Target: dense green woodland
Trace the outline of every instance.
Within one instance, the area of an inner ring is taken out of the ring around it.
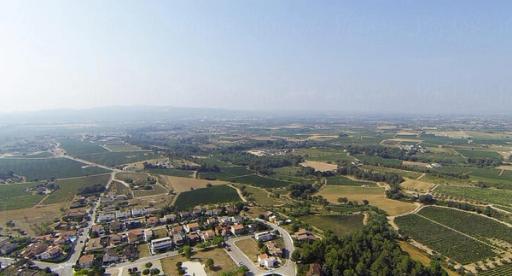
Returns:
[[[405,253],[400,248],[395,239],[396,235],[387,225],[386,218],[382,215],[374,215],[370,222],[362,230],[342,238],[336,236],[331,233],[327,233],[325,239],[315,241],[310,244],[303,244],[302,248],[296,250],[292,255],[292,259],[302,264],[320,263],[322,267],[322,271],[327,275],[339,276],[366,275],[448,275],[443,270],[438,262],[433,261],[430,268],[424,267],[419,263],[414,261]]]

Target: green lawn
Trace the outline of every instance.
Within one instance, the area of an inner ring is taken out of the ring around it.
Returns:
[[[306,149],[297,149],[295,154],[302,155],[305,159],[313,161],[335,162],[339,160],[355,160],[351,157],[346,154],[341,148],[337,149],[333,148],[308,148]]]
[[[84,164],[76,161],[64,158],[34,159],[18,159],[0,158],[0,172],[7,172],[12,171],[18,175],[25,176],[28,181],[35,181],[45,179],[49,179],[53,177],[58,178],[65,178],[82,176],[99,174],[108,172],[107,170],[96,167],[84,167]]]
[[[229,167],[220,167],[220,172],[202,172],[199,174],[200,178],[207,179],[211,179],[228,180],[232,178],[255,173],[254,172],[254,171],[249,170],[245,167],[241,166],[233,166]]]
[[[241,200],[236,190],[226,185],[219,185],[206,188],[203,188],[185,192],[179,194],[177,200],[176,198],[175,206],[177,210],[182,210],[191,209],[196,206],[201,205],[215,204],[233,202],[237,202],[241,201]]]

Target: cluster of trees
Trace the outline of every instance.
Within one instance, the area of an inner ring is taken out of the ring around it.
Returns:
[[[326,275],[441,275],[448,275],[443,270],[438,262],[433,262],[430,268],[425,267],[418,262],[413,261],[406,253],[402,252],[395,239],[396,237],[393,231],[389,229],[385,217],[379,214],[374,216],[367,226],[361,230],[349,236],[341,238],[336,236],[328,232],[324,240],[318,240],[308,244],[303,244],[302,248],[296,249],[292,254],[292,260],[296,261],[302,264],[308,264],[317,263],[321,265],[322,272]]]
[[[350,175],[360,179],[369,180],[377,182],[385,182],[391,185],[400,184],[404,179],[399,175],[395,173],[382,173],[370,170],[362,169],[356,166],[350,165],[348,166],[342,166],[337,169],[337,173],[344,175]]]
[[[214,164],[203,163],[198,169],[199,172],[219,172],[221,171],[220,167]]]
[[[438,202],[438,205],[442,205],[467,211],[478,212],[476,213],[484,214],[487,216],[491,217],[500,218],[504,216],[499,212],[492,208],[488,206],[483,207],[470,204],[465,202],[446,201],[445,201]]]
[[[362,154],[370,156],[378,156],[382,158],[389,159],[410,160],[411,158],[416,152],[415,150],[411,150],[407,151],[403,150],[404,149],[396,148],[386,147],[378,145],[348,145],[346,148],[347,152],[353,155],[358,154]]]
[[[475,165],[479,167],[494,167],[499,166],[502,164],[501,160],[493,158],[468,158],[467,161],[469,163]]]
[[[296,172],[296,176],[304,177],[306,176],[325,177],[329,177],[334,176],[337,174],[333,171],[318,171],[311,167],[305,166],[307,167],[303,167],[301,166],[299,170]]]
[[[81,195],[85,195],[96,194],[101,193],[105,191],[105,186],[101,184],[95,184],[93,185],[80,188],[78,194]]]
[[[302,199],[308,199],[312,196],[311,195],[318,191],[318,188],[314,186],[316,185],[310,184],[293,184],[289,186],[290,194],[293,198]]]
[[[257,156],[244,152],[235,152],[237,153],[224,154],[219,157],[220,160],[242,166],[247,166],[251,169],[267,175],[272,174],[272,169],[281,167],[290,166],[295,166],[302,162],[303,160],[302,156],[290,155],[264,156]]]

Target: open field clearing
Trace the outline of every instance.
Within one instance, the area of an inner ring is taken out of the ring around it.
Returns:
[[[400,166],[402,161],[397,159],[388,159],[377,156],[370,156],[361,154],[357,154],[353,156],[355,157],[363,163],[367,165],[378,166],[384,166],[382,167],[388,166],[393,167]]]
[[[5,173],[12,171],[18,175],[26,177],[28,181],[35,181],[44,179],[59,178],[65,178],[82,176],[100,174],[108,172],[107,170],[101,168],[86,166],[82,163],[65,158],[34,159],[18,159],[0,158],[0,173]]]
[[[217,248],[212,249],[208,249],[196,252],[191,257],[190,261],[198,261],[204,265],[209,258],[213,259],[214,263],[214,268],[211,270],[205,268],[208,276],[220,276],[223,272],[227,272],[235,270],[237,266],[232,260],[224,251],[223,249]],[[184,256],[178,255],[179,256],[169,257],[160,260],[161,262],[162,268],[165,275],[179,275],[179,274],[176,268],[176,263],[189,261]]]
[[[235,245],[240,248],[241,251],[250,259],[254,262],[258,261],[257,260],[257,256],[259,253],[258,246],[257,242],[253,239],[252,238],[248,238],[235,242]]]
[[[62,202],[70,202],[74,197],[80,190],[86,187],[90,187],[98,184],[105,187],[107,183],[110,178],[110,174],[104,174],[98,175],[85,177],[62,179],[56,181],[60,188],[54,192],[49,195],[43,202],[45,204],[50,204]]]
[[[150,169],[145,171],[152,174],[160,174],[172,176],[185,177],[190,177],[193,175],[194,171],[190,170],[185,170],[170,168],[166,168],[168,169]]]
[[[106,151],[101,153],[83,154],[78,156],[79,158],[99,164],[107,166],[115,166],[137,162],[141,161],[146,160],[154,159],[158,157],[158,155],[150,151],[145,151],[123,152],[110,152]]]
[[[501,160],[501,155],[494,151],[488,151],[469,149],[462,149],[458,148],[457,151],[458,152],[468,158],[488,158],[492,159]]]
[[[139,253],[139,257],[141,258],[151,256],[149,245],[146,243],[142,244],[139,244],[137,248]]]
[[[249,175],[230,179],[231,182],[247,184],[252,185],[257,187],[268,188],[276,188],[288,186],[289,185],[294,183],[286,181],[285,181],[267,177],[260,176],[255,174],[253,175]]]
[[[245,167],[241,166],[232,166],[228,167],[220,167],[220,172],[203,172],[199,173],[200,178],[213,180],[216,179],[223,180],[227,180],[232,178],[241,176],[245,175],[254,174],[254,171],[249,170]]]
[[[407,161],[402,161],[402,165],[404,166],[417,167],[424,168],[428,168],[426,167],[430,164],[428,163],[421,162]]]
[[[329,185],[336,185],[355,186],[376,186],[375,182],[368,181],[354,180],[345,176],[332,176],[334,177],[330,177],[326,178],[328,186]]]
[[[92,142],[88,141],[83,141],[79,139],[62,139],[59,141],[61,146],[69,155],[74,156],[85,154],[106,152],[108,151],[101,146]]]
[[[44,205],[30,208],[7,210],[9,211],[0,211],[0,225],[4,226],[6,222],[10,220],[14,220],[15,224],[15,228],[19,228],[28,232],[28,234],[33,236],[37,233],[34,232],[36,226],[43,224],[50,223],[56,219],[60,219],[62,216],[61,208],[67,208],[69,203],[67,202],[58,204]],[[4,227],[4,231],[9,228]]]
[[[408,253],[413,260],[417,261],[426,266],[430,265],[431,260],[427,253],[422,252],[422,251],[407,242],[403,241],[399,241],[399,245],[402,250]]]
[[[197,179],[182,177],[162,175],[158,175],[158,179],[161,184],[165,185],[176,193],[179,193],[189,191],[193,189],[206,188],[209,183],[213,185],[219,185],[226,184],[226,181],[221,181]]]
[[[145,197],[136,197],[132,199],[129,200],[129,206],[133,207],[134,208],[145,208],[149,207],[162,208],[168,206],[172,203],[175,196],[173,195],[163,194],[159,194],[157,195]]]
[[[420,210],[419,214],[456,230],[462,232],[485,242],[489,242],[492,239],[503,241],[512,245],[512,228],[496,221],[480,215],[453,209],[429,206]]]
[[[176,209],[181,210],[191,209],[192,208],[199,205],[205,205],[222,203],[237,202],[241,200],[236,190],[226,185],[219,185],[205,188],[197,189],[190,191],[180,193],[177,198],[175,203]]]
[[[336,139],[339,137],[336,135],[327,135],[315,134],[308,137],[307,136],[307,140],[318,141],[327,141],[331,140]]]
[[[331,231],[338,236],[342,236],[350,234],[363,228],[363,217],[362,213],[357,215],[312,215],[299,218],[309,224],[323,231]]]
[[[6,157],[26,158],[48,158],[53,156],[53,154],[47,151],[42,151],[40,152],[36,152],[27,154],[13,155],[7,155]]]
[[[418,172],[400,169],[385,167],[374,166],[368,165],[366,165],[362,167],[368,169],[369,169],[384,173],[394,173],[402,176],[403,177],[416,179],[423,173]]]
[[[28,192],[26,192],[25,189],[35,186],[40,183],[35,182],[30,183],[26,183],[6,184],[0,185],[0,211],[15,209],[21,209],[31,207],[33,206],[43,199],[45,197],[42,195],[35,194]]]
[[[419,192],[428,192],[435,184],[418,180],[412,179],[407,179],[399,185],[406,190],[409,190]]]
[[[278,198],[274,198],[270,197],[268,192],[260,188],[253,187],[248,185],[234,184],[235,185],[239,188],[243,185],[245,187],[245,191],[249,193],[249,197],[254,199],[254,200],[258,205],[265,206],[271,206],[278,205],[283,203],[283,201]]]
[[[114,152],[125,152],[138,151],[142,150],[140,147],[133,145],[125,143],[108,143],[103,146],[107,148],[111,151]]]
[[[323,172],[330,171],[334,171],[336,170],[338,166],[336,164],[332,164],[325,162],[318,161],[314,161],[306,160],[306,161],[301,163],[300,165],[304,167],[309,167],[313,168],[317,171]]]
[[[368,200],[369,204],[377,207],[385,211],[390,215],[398,215],[412,211],[416,208],[415,204],[411,203],[388,199],[385,195],[383,188],[377,187],[364,187],[338,186],[328,185],[322,188],[318,194],[326,198],[329,202],[337,204],[338,203],[337,198],[345,197],[350,201],[356,201],[361,202],[364,200]]]
[[[114,193],[112,194],[121,195],[125,195],[129,197],[130,199],[131,195],[131,190],[123,184],[119,182],[114,180],[111,184],[108,191]]]
[[[451,197],[455,199],[466,199],[489,203],[493,203],[508,206],[512,206],[512,190],[496,189],[489,188],[467,187],[453,186],[441,185],[435,189],[434,193],[445,195]]]
[[[399,227],[401,232],[421,243],[438,252],[455,260],[460,263],[465,264],[471,263],[494,256],[495,254],[490,246],[486,245],[445,227],[437,224],[415,214],[405,216],[397,217],[395,221]]]
[[[397,138],[387,139],[383,141],[391,141],[398,142],[403,143],[401,142],[412,143],[416,143],[418,144],[424,141],[420,139],[409,138],[405,138],[405,135],[404,138]],[[408,137],[411,137],[415,136],[418,134],[413,134]]]
[[[408,253],[411,258],[416,261],[419,262],[425,266],[430,266],[431,259],[430,258],[428,254],[424,252],[412,245],[407,242],[403,241],[399,241],[399,245],[402,250]],[[443,266],[444,270],[448,273],[449,276],[459,276],[459,274],[451,270],[450,270]]]
[[[160,185],[156,184],[152,186],[153,188],[154,189],[147,190],[143,189],[133,190],[134,197],[138,197],[153,196],[162,194],[166,194],[168,191],[163,187]]]
[[[313,161],[335,162],[339,160],[353,160],[353,158],[347,155],[347,153],[340,149],[324,148],[308,148],[306,149],[295,149],[292,153],[303,156],[305,157],[303,158]]]

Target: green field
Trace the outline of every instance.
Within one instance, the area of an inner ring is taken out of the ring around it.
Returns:
[[[13,156],[15,157],[24,158],[45,158],[52,157],[52,155],[51,153],[46,151],[42,151],[42,152],[28,154],[22,155]]]
[[[365,164],[376,166],[400,166],[402,162],[401,160],[395,159],[388,159],[382,158],[378,156],[371,156],[360,154],[358,154],[354,156],[359,160]]]
[[[467,234],[480,240],[485,241],[492,238],[505,241],[512,244],[512,228],[496,221],[483,216],[458,210],[431,206],[422,209],[419,214],[440,223],[456,230]]]
[[[294,154],[302,155],[306,160],[316,161],[335,162],[341,160],[351,160],[349,161],[355,160],[351,157],[346,154],[342,149],[326,148],[308,148],[306,149],[296,149]]]
[[[114,166],[152,159],[158,158],[158,155],[152,152],[146,151],[124,152],[110,152],[106,151],[108,152],[89,154],[85,154],[78,156],[82,159],[107,166]]]
[[[487,151],[471,149],[457,149],[457,153],[458,152],[463,155],[467,158],[487,158],[499,160],[502,160],[502,157],[497,152],[491,151]]]
[[[370,182],[353,180],[343,176],[335,176],[326,178],[327,180],[327,184],[332,185],[336,185],[355,186],[360,186],[364,185],[373,186],[377,185],[373,182]]]
[[[275,198],[269,197],[268,193],[265,190],[247,185],[239,184],[233,184],[240,188],[241,186],[245,186],[245,191],[249,193],[249,198],[252,198],[258,205],[263,206],[271,206],[280,204],[284,203],[278,198]]]
[[[237,177],[254,173],[253,171],[249,170],[245,167],[241,166],[233,166],[231,167],[222,167],[220,168],[220,172],[202,172],[199,174],[200,178],[207,179],[211,179],[228,180],[234,177]]]
[[[99,184],[106,186],[107,183],[110,177],[110,174],[104,174],[98,175],[77,178],[61,179],[57,180],[57,184],[61,187],[47,197],[43,203],[48,204],[63,202],[70,202],[73,198],[79,191],[82,188]]]
[[[418,178],[421,174],[420,172],[411,171],[402,169],[391,168],[387,167],[382,167],[376,166],[366,165],[362,167],[364,168],[383,173],[394,173],[402,176],[403,177],[414,179]]]
[[[236,202],[241,201],[241,200],[236,190],[226,185],[219,185],[206,188],[203,188],[185,192],[179,194],[177,200],[176,198],[175,206],[177,210],[187,210],[199,205],[217,204],[221,203]]]
[[[150,196],[154,195],[163,194],[167,192],[168,191],[161,186],[159,185],[152,185],[153,189],[149,190],[140,189],[138,190],[133,190],[134,196],[137,197]]]
[[[18,175],[25,176],[28,181],[33,181],[45,179],[49,179],[53,177],[58,178],[65,178],[82,176],[99,174],[108,172],[107,170],[96,167],[84,167],[84,164],[77,161],[64,158],[34,159],[18,159],[0,158],[0,172],[4,173],[11,171]]]
[[[350,234],[363,228],[363,215],[360,214],[356,215],[312,215],[299,218],[309,224],[321,230],[326,231],[328,230],[339,236]]]
[[[62,139],[58,142],[60,142],[61,146],[68,154],[72,156],[76,156],[84,154],[96,153],[107,152],[107,150],[100,146],[92,142],[79,140],[80,139]]]
[[[126,152],[137,151],[141,150],[141,148],[137,146],[129,144],[121,143],[110,143],[105,145],[108,149],[114,152]]]
[[[191,177],[193,173],[193,171],[191,170],[185,170],[170,168],[166,169],[149,169],[144,171],[153,174],[167,175],[171,176],[186,177]]]
[[[401,232],[433,249],[434,250],[463,264],[471,263],[491,257],[495,255],[490,246],[486,245],[440,225],[434,223],[422,217],[415,214],[408,215],[396,218],[395,221],[399,227]]]
[[[449,186],[445,185],[441,185],[435,189],[435,193],[438,193],[458,198],[468,199],[491,203],[499,204],[507,206],[512,206],[512,190],[508,190],[488,188],[468,187]]]
[[[285,181],[284,181],[267,177],[264,177],[260,176],[253,174],[255,175],[249,175],[230,179],[231,182],[247,184],[259,187],[266,188],[275,188],[284,187],[289,185],[293,183]]]
[[[40,195],[34,195],[31,193],[25,192],[25,189],[40,184],[35,182],[34,183],[30,183],[8,184],[0,185],[0,211],[15,209],[19,209],[28,208],[33,206],[39,202],[44,196]]]

